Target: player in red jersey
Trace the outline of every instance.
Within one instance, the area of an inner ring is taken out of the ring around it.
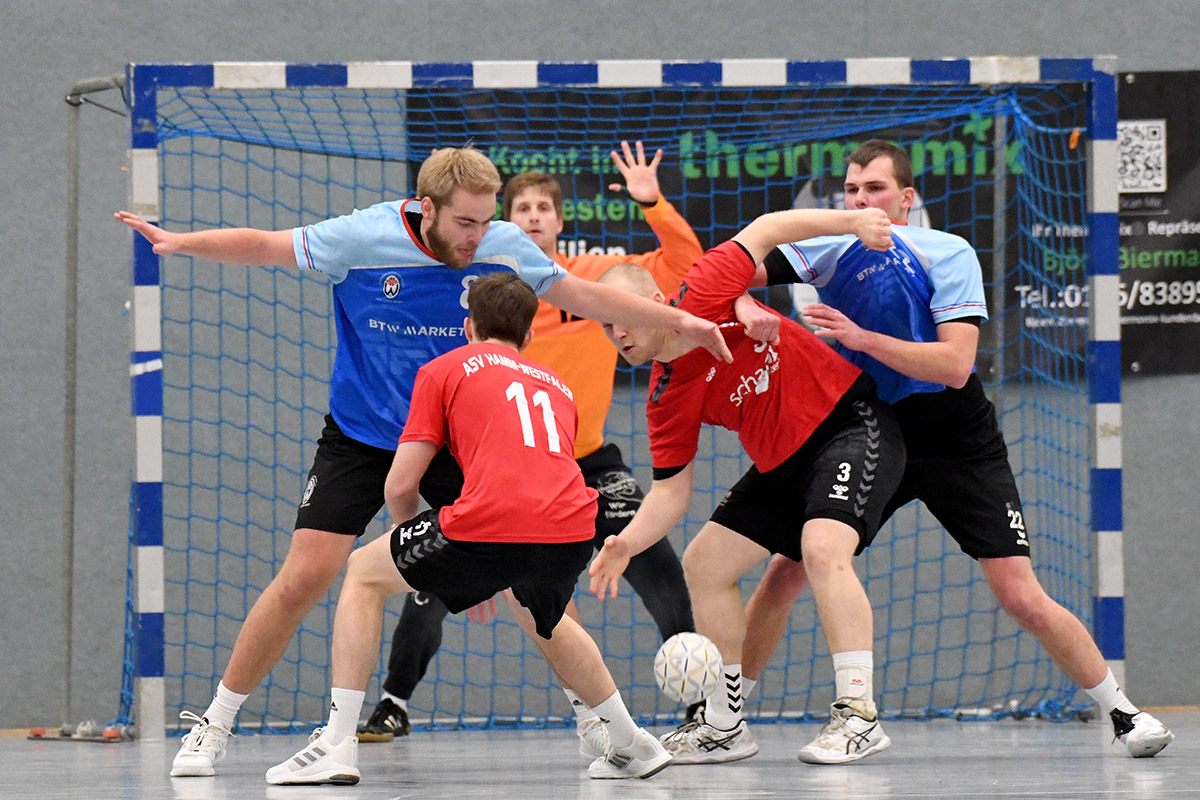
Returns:
[[[418,591],[433,593],[453,612],[463,611],[502,591],[508,593],[522,628],[535,637],[555,672],[606,721],[609,750],[588,767],[591,778],[650,777],[670,763],[670,756],[653,736],[634,724],[592,638],[563,612],[592,551],[597,494],[585,484],[573,453],[578,414],[568,388],[555,373],[521,356],[538,301],[531,288],[513,273],[493,273],[471,283],[465,329],[470,343],[435,359],[418,370],[408,417],[385,486],[385,497],[392,519],[407,520],[352,555],[338,603],[333,632],[330,720],[298,754],[266,772],[271,784],[353,784],[359,781],[355,733],[367,683],[377,661],[385,598],[396,593]],[[462,467],[465,481],[461,496],[451,505],[417,514],[419,479],[443,444]]]
[[[878,208],[859,211],[799,210],[764,215],[698,261],[669,303],[721,325],[734,363],[719,363],[667,331],[606,324],[606,332],[629,363],[652,362],[647,412],[654,481],[638,513],[619,536],[609,538],[590,568],[592,591],[602,597],[614,588],[630,557],[667,534],[683,517],[691,498],[693,467],[701,424],[719,425],[736,432],[754,466],[735,484],[685,551],[683,562],[698,631],[710,637],[725,656],[739,658],[746,629],[738,579],[773,552],[806,563],[823,629],[836,667],[872,649],[872,608],[851,564],[852,557],[873,541],[886,503],[899,483],[904,465],[903,438],[889,407],[877,398],[873,381],[796,322],[782,319],[777,342],[752,340],[735,320],[734,303],[746,291],[758,263],[771,249],[803,231],[809,236],[854,233],[871,249],[885,250],[891,243],[890,223]],[[742,717],[744,686],[739,662],[725,663],[723,688],[708,699],[702,717],[662,737],[677,763],[715,763],[752,757],[758,750]],[[859,747],[877,752],[891,743],[879,726],[871,694],[869,668],[852,671],[859,711],[868,722],[859,740]],[[640,268],[624,264],[607,272],[600,280],[660,302],[668,302]]]
[[[634,515],[644,496],[616,444],[604,440],[604,425],[612,401],[617,355],[597,321],[570,314],[543,300],[532,323],[534,337],[524,355],[553,369],[571,389],[580,415],[574,452],[586,484],[599,491],[594,547],[598,549],[609,535],[617,535]],[[659,149],[649,160],[640,140],[631,147],[626,141],[611,156],[626,185],[612,184],[609,189],[624,190],[642,208],[646,222],[662,246],[649,252],[625,255],[586,252],[568,256],[559,252],[559,237],[564,227],[562,189],[554,176],[532,170],[508,179],[503,191],[503,218],[517,224],[542,251],[570,274],[593,282],[611,266],[627,261],[645,267],[665,294],[673,292],[704,249],[685,218],[661,195],[657,171],[663,152]],[[443,622],[449,610],[434,596],[418,593],[407,596],[395,629],[380,701],[358,732],[359,743],[392,740],[411,731],[407,705],[441,643]],[[668,539],[663,539],[634,558],[624,576],[656,624],[663,639],[694,628],[690,600],[678,556]],[[606,751],[601,721],[570,688],[563,688],[574,712],[581,755],[591,761]],[[565,612],[581,622],[573,602]],[[697,707],[689,706],[689,718]]]

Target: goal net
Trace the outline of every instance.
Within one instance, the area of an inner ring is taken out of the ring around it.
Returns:
[[[554,175],[564,186],[564,252],[643,252],[657,245],[635,202],[606,186],[619,178],[607,153],[624,138],[662,149],[661,188],[708,248],[767,210],[838,203],[846,155],[856,143],[877,136],[900,143],[912,156],[921,208],[913,220],[959,234],[974,245],[982,262],[991,318],[982,331],[978,370],[997,406],[1022,494],[1037,575],[1051,595],[1090,625],[1093,621],[1093,415],[1089,391],[1089,160],[1093,105],[1090,60],[979,84],[964,62],[912,62],[906,78],[863,81],[848,62],[788,63],[781,80],[768,66],[757,80],[744,63],[658,64],[656,81],[605,79],[605,64],[537,65],[534,81],[523,64],[137,65],[130,67],[132,203],[171,231],[240,226],[282,230],[412,194],[417,168],[432,148],[472,143],[494,161],[504,177],[532,168]],[[135,325],[134,388],[139,447],[133,533],[139,569],[129,594],[139,598],[128,668],[145,681],[141,712],[170,722],[183,709],[207,706],[244,617],[283,559],[324,416],[335,340],[327,281],[320,275],[154,256],[134,237]],[[1074,684],[1000,611],[979,570],[918,504],[901,510],[857,563],[875,610],[876,696],[883,714],[911,716],[1035,714],[1061,719],[1077,710]],[[449,617],[441,649],[410,705],[415,720],[447,725],[557,724],[571,712],[542,659],[503,611],[494,624]],[[324,717],[335,587],[306,618],[283,658],[243,707],[239,725],[287,731]],[[660,639],[651,619],[627,585],[619,599],[599,603],[581,582],[577,602],[635,716],[666,721],[681,711],[655,690],[651,664]],[[810,596],[793,608],[789,631],[747,708],[758,719],[823,717],[833,696],[832,668]],[[733,435],[706,429],[687,521],[671,534],[679,553],[747,463]],[[650,477],[644,414],[645,372],[621,368],[607,431],[648,488]],[[161,476],[154,469],[156,411],[161,414]],[[773,288],[766,301],[790,312],[792,296]],[[389,604],[381,665],[399,607]],[[141,599],[157,579],[161,609]],[[386,529],[381,514],[364,540]],[[747,597],[761,571],[742,585]]]

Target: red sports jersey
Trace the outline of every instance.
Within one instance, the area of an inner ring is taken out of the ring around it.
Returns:
[[[465,484],[459,499],[438,514],[445,537],[465,541],[551,543],[582,541],[594,538],[597,493],[585,484],[573,454],[578,415],[570,391],[557,375],[504,346],[485,343],[462,346],[427,363],[417,372],[410,411],[400,441],[428,441],[440,446],[446,442],[465,474]]]
[[[717,425],[738,433],[743,447],[760,471],[771,470],[796,452],[862,373],[813,334],[791,319],[782,319],[779,346],[751,340],[734,318],[733,302],[746,291],[756,266],[741,245],[729,241],[707,252],[688,273],[680,290],[670,299],[673,305],[716,323],[732,323],[722,331],[735,361],[731,364],[722,363],[700,348],[667,364],[656,362],[651,370],[647,411],[652,461],[656,468],[684,467],[695,458],[701,424]]]

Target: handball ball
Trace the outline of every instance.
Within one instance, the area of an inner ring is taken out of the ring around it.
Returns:
[[[655,656],[654,670],[658,686],[668,696],[690,706],[707,698],[719,685],[723,666],[722,657],[713,642],[703,635],[693,632],[681,632],[666,639]]]

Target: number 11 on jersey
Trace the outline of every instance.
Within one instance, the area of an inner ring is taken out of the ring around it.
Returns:
[[[525,446],[532,448],[536,446],[528,400],[527,400],[524,385],[518,381],[514,381],[507,387],[506,398],[511,401],[515,400],[521,424],[524,442]],[[533,405],[542,408],[542,418],[546,429],[549,451],[553,453],[561,453],[559,435],[553,411],[548,393],[542,389],[533,394]]]

